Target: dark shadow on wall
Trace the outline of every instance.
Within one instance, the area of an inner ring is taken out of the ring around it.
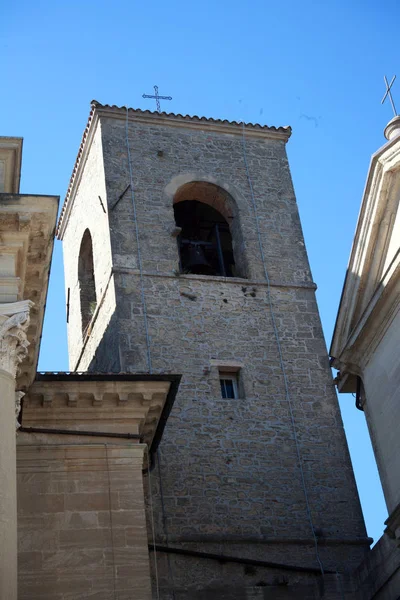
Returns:
[[[117,314],[114,313],[111,318],[104,333],[101,341],[96,350],[94,355],[87,369],[88,372],[107,373],[120,373],[121,369],[118,322]]]

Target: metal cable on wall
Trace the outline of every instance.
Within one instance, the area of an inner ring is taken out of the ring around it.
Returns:
[[[244,122],[242,120],[242,148],[247,180],[248,182],[254,215],[259,248],[263,265],[264,274],[267,285],[267,302],[269,307],[274,334],[277,343],[280,366],[284,383],[286,401],[288,405],[293,434],[299,466],[302,487],[305,500],[307,515],[312,533],[315,547],[316,558],[322,574],[324,574],[324,569],[319,554],[318,545],[318,541],[315,533],[304,472],[302,455],[297,435],[296,425],[290,393],[288,381],[276,319],[272,301],[271,292],[270,280],[265,257],[259,223],[259,219],[251,177],[248,164],[246,147],[245,130]]]
[[[263,246],[259,223],[259,218],[247,157],[244,121],[242,124],[242,145],[243,157],[255,220],[259,248],[262,261],[264,274],[267,285],[267,300],[278,350],[279,361],[284,383],[285,397],[288,405],[293,434],[301,479],[301,483],[305,500],[307,515],[314,542],[316,558],[323,576],[324,570],[319,554],[318,541],[315,533],[304,471],[302,455],[298,438],[292,403],[279,333],[272,301],[270,281]],[[144,287],[144,281],[137,214],[133,181],[133,171],[129,138],[129,114],[128,107],[126,107],[126,124],[125,129],[130,183],[131,199],[133,210],[133,214],[140,280],[140,288],[146,343],[148,373],[152,373],[151,342],[149,333],[147,309]],[[149,493],[154,549],[155,550],[155,532],[151,483],[149,473]],[[155,551],[155,570],[157,591],[157,598],[159,598],[159,588],[156,555]],[[162,514],[164,525],[166,519],[164,501],[162,497]],[[171,579],[171,565],[168,564]],[[160,472],[160,464],[157,468]]]
[[[147,353],[148,371],[151,375],[152,371],[151,346],[148,325],[147,307],[144,289],[144,281],[140,246],[138,222],[133,181],[133,171],[131,159],[131,153],[129,139],[129,110],[127,105],[126,110],[126,141],[128,160],[130,183],[131,198],[133,210],[133,214],[135,229],[135,233],[137,248],[138,263],[140,276],[140,284],[141,298],[143,309],[143,313]]]
[[[151,520],[151,527],[153,539],[154,564],[156,584],[157,600],[159,600],[160,596],[159,583],[157,562],[157,558],[156,538],[155,534],[154,511],[151,480],[152,473],[150,468],[148,471],[148,488],[150,508]],[[150,465],[151,461],[148,445],[146,443],[146,448],[148,464]]]

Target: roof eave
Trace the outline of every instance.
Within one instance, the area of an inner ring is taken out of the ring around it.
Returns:
[[[93,100],[92,105],[96,110],[99,115],[126,120],[128,110],[128,119],[134,121],[149,123],[164,124],[171,126],[198,129],[202,129],[206,128],[225,133],[242,136],[244,127],[247,137],[261,137],[282,140],[286,142],[290,138],[292,130],[290,126],[283,126],[277,127],[250,123],[246,123],[203,117],[162,112],[160,113],[148,110],[135,109],[122,106],[112,105],[105,105]]]
[[[287,142],[291,135],[292,131],[290,126],[277,127],[248,123],[232,122],[224,120],[162,112],[161,113],[112,105],[104,105],[92,99],[89,117],[82,138],[57,226],[56,235],[62,241],[72,206],[71,200],[79,183],[82,171],[99,117],[105,117],[123,120],[129,120],[138,122],[179,127],[201,130],[205,129],[222,133],[241,136],[245,133],[246,137],[272,139]]]

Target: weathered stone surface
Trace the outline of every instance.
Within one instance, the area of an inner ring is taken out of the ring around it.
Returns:
[[[76,294],[69,324],[69,340],[74,366],[80,370],[109,370],[117,348],[120,370],[141,373],[149,370],[149,354],[153,373],[183,373],[180,390],[164,434],[155,471],[150,474],[157,542],[198,550],[313,567],[318,567],[294,438],[294,433],[271,311],[272,304],[289,390],[313,525],[320,541],[319,553],[325,569],[355,568],[365,554],[368,544],[337,401],[333,385],[291,179],[283,140],[246,132],[246,155],[256,203],[265,264],[261,256],[251,195],[245,167],[241,127],[191,126],[177,125],[174,119],[130,117],[128,130],[134,186],[114,205],[130,182],[124,112],[109,114],[106,110],[100,113],[96,134],[97,144],[89,155],[63,237],[66,262],[66,287],[76,289],[76,251],[85,228],[89,226],[93,240],[96,282],[104,278],[105,264],[112,265],[112,302],[99,311],[92,338],[83,345],[78,333],[80,327],[79,306]],[[176,192],[191,180],[216,184],[228,194],[234,225],[241,230],[238,238],[232,225],[235,259],[241,266],[241,279],[179,274],[179,259],[176,238],[170,235],[175,226],[173,204]],[[179,598],[203,598],[199,590],[225,589],[229,586],[251,588],[265,577],[270,587],[279,571],[269,570],[246,577],[242,568],[188,557],[167,557],[161,553],[156,556],[163,598],[169,598],[173,587]],[[218,363],[240,363],[239,399],[221,399]],[[107,215],[96,208],[94,175],[104,166]],[[312,597],[319,597],[315,576],[286,573],[290,590],[303,582]],[[137,222],[142,266],[141,276],[134,218]],[[266,284],[265,267],[270,278],[270,290]],[[144,329],[146,311],[149,340]]]
[[[134,580],[135,599],[146,600],[150,599],[150,581],[142,477],[143,445],[55,445],[28,445],[29,440],[20,441],[17,454],[18,477],[19,551],[19,600],[51,599],[64,600],[93,598],[105,600],[116,597],[116,593],[131,593]],[[129,570],[129,576],[122,570],[126,566]],[[128,492],[126,482],[130,485]]]

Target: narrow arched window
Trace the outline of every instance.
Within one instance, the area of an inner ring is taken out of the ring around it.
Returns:
[[[227,194],[220,188],[212,184],[201,182],[195,182],[185,185],[178,191],[174,199],[174,212],[176,225],[182,229],[178,239],[178,243],[180,259],[180,271],[184,273],[231,277],[237,275],[233,250],[231,230],[227,218],[232,220],[227,204]],[[223,213],[228,214],[226,219]]]
[[[82,326],[82,333],[84,337],[97,306],[96,295],[94,271],[93,252],[92,240],[90,232],[86,229],[83,236],[80,248],[78,267],[78,275],[80,291],[80,299]]]

